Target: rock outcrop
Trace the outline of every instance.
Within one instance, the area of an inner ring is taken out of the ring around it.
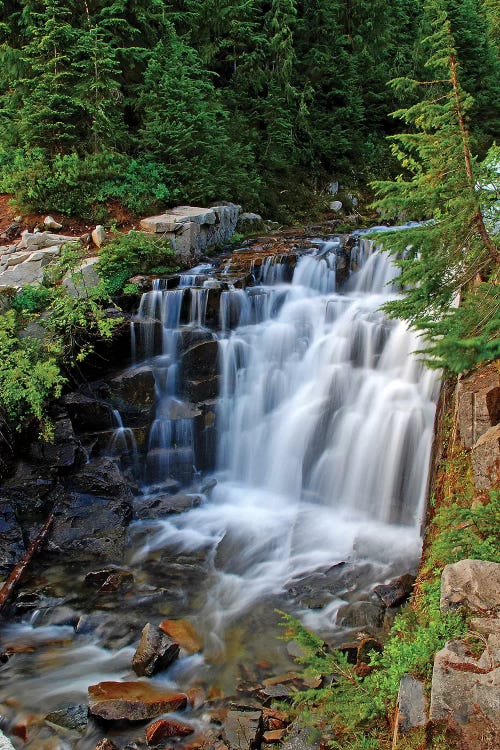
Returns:
[[[171,239],[173,250],[186,260],[197,257],[209,247],[228,242],[235,230],[238,218],[240,207],[234,204],[229,203],[208,208],[204,208],[189,206],[181,206],[174,208],[163,214],[146,218],[141,221],[141,228],[145,231],[164,235],[166,239]]]

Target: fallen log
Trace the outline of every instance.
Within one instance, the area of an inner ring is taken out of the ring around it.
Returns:
[[[16,565],[11,572],[0,590],[0,612],[14,591],[29,563],[40,547],[47,535],[54,519],[53,514],[50,514],[47,520],[39,532],[32,541],[21,560]]]

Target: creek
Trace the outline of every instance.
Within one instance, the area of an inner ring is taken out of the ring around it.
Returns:
[[[28,714],[41,716],[70,704],[86,704],[88,686],[103,680],[135,680],[131,665],[137,628],[165,617],[189,619],[204,645],[194,656],[183,653],[174,666],[152,678],[153,683],[183,691],[197,685],[216,696],[246,695],[266,676],[296,668],[280,633],[278,609],[292,613],[334,645],[372,624],[365,613],[375,613],[374,585],[415,569],[419,557],[438,379],[413,353],[423,345],[403,322],[387,320],[379,307],[397,293],[397,272],[389,257],[376,251],[371,242],[359,238],[350,260],[355,271],[337,290],[336,265],[340,240],[317,240],[291,264],[285,257],[271,256],[253,270],[253,285],[236,289],[230,282],[230,262],[216,280],[210,263],[182,275],[176,288],[160,280],[143,296],[131,329],[134,368],[148,366],[153,370],[156,394],[155,414],[144,445],[138,445],[136,432],[117,410],[109,453],[120,459],[135,491],[136,520],[129,527],[124,563],[138,584],[130,594],[89,594],[82,576],[93,567],[54,561],[31,573],[22,590],[49,589],[55,603],[28,612],[1,630],[3,648],[16,644],[16,653],[0,670],[0,702],[10,723]],[[218,375],[203,403],[211,403],[215,417],[213,445],[196,433],[201,408],[186,396],[180,352],[185,339],[217,349]],[[140,507],[165,496],[170,484],[187,499],[183,512],[141,520]],[[83,736],[69,734],[51,747],[91,750],[103,733],[91,722]],[[206,325],[209,292],[226,276],[215,327]],[[43,748],[42,728],[23,747]],[[129,739],[138,733],[116,728],[115,741]],[[190,714],[195,726],[203,726],[203,710]],[[377,614],[375,628],[384,626]]]

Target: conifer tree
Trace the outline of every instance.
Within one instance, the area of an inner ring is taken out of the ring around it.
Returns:
[[[389,303],[386,308],[391,315],[405,318],[422,331],[432,345],[428,355],[437,365],[458,371],[500,351],[498,335],[493,350],[490,344],[499,328],[498,307],[493,300],[498,296],[482,293],[481,311],[474,326],[470,309],[474,307],[473,283],[478,276],[488,281],[491,287],[496,285],[500,258],[498,243],[488,230],[483,211],[483,196],[480,168],[472,153],[467,121],[472,102],[461,86],[458,75],[459,64],[450,21],[439,0],[430,0],[425,9],[432,24],[432,34],[424,41],[431,54],[426,67],[431,74],[426,82],[400,78],[392,83],[399,90],[420,91],[420,99],[414,105],[394,113],[413,129],[395,138],[393,150],[407,171],[396,180],[374,183],[379,196],[377,206],[387,217],[398,218],[403,213],[426,221],[420,228],[393,235],[388,243],[401,269],[402,298]],[[480,318],[487,340],[462,357],[456,348],[453,357],[446,334],[466,343],[480,334]],[[451,307],[459,294],[467,297],[468,315]]]

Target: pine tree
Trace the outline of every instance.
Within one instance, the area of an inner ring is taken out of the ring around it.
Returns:
[[[467,120],[472,104],[471,97],[464,92],[458,77],[459,64],[450,21],[439,0],[431,0],[425,9],[432,23],[433,33],[424,41],[430,52],[427,67],[431,75],[427,81],[399,79],[393,82],[396,89],[420,91],[418,103],[396,112],[413,130],[394,139],[394,152],[408,172],[396,180],[374,183],[379,196],[377,204],[386,216],[397,218],[404,211],[413,218],[425,219],[425,223],[419,228],[392,236],[388,242],[401,270],[402,298],[389,303],[386,308],[390,314],[408,319],[432,343],[428,356],[438,365],[459,370],[500,351],[499,339],[492,349],[488,342],[499,328],[498,306],[495,302],[496,295],[481,293],[482,311],[473,326],[473,315],[451,307],[458,294],[467,297],[468,310],[476,305],[472,285],[478,275],[495,287],[498,277],[500,249],[488,229],[483,212],[484,184],[477,161],[472,155]],[[444,338],[448,334],[465,342],[480,335],[479,318],[487,339],[482,347],[475,344],[475,355],[462,356],[456,349],[454,357]]]

